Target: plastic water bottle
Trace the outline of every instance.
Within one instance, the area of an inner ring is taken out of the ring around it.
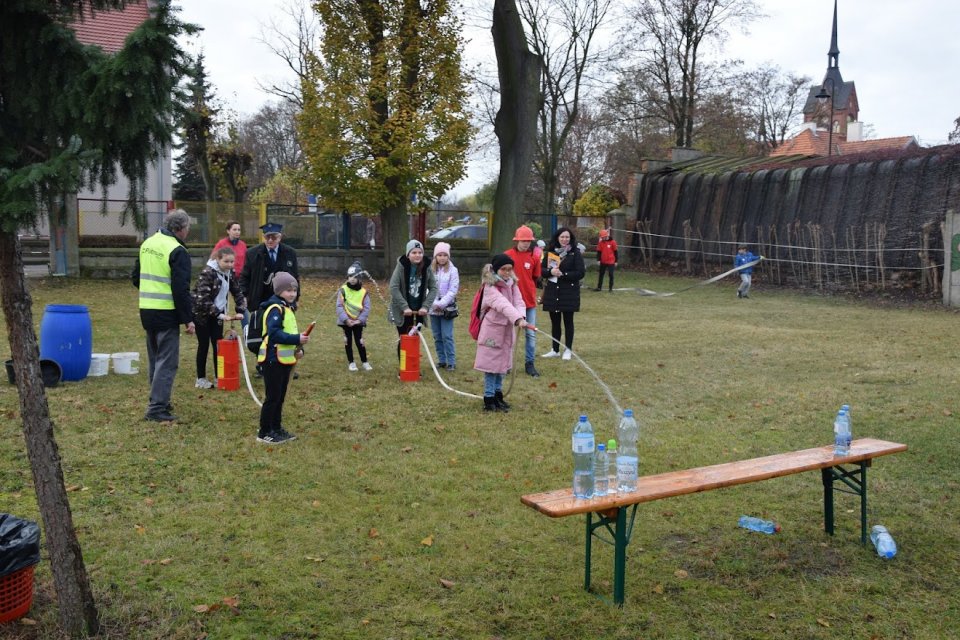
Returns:
[[[780,530],[780,526],[774,522],[750,516],[743,515],[739,518],[738,525],[743,528],[772,535]]]
[[[634,417],[631,409],[626,409],[620,421],[617,432],[619,443],[618,453],[616,458],[618,492],[631,492],[637,489],[638,469],[638,451],[639,427]]]
[[[851,440],[852,442],[852,413],[849,404],[842,404],[841,409],[845,412],[846,418],[846,423],[848,438],[848,447]]]
[[[573,489],[574,496],[578,498],[592,498],[594,491],[593,463],[595,444],[593,428],[586,415],[581,415],[573,428],[572,439],[572,447],[574,462]]]
[[[607,443],[608,467],[608,481],[607,494],[609,495],[618,493],[617,460],[617,444],[615,439],[609,439]]]
[[[599,443],[594,458],[594,464],[593,468],[594,478],[594,496],[599,497],[607,495],[609,486],[608,455],[605,444]]]
[[[838,456],[844,456],[849,454],[851,438],[850,426],[847,414],[845,410],[841,408],[838,413],[834,423],[835,445],[834,454]]]
[[[876,525],[871,528],[870,538],[876,549],[879,556],[887,559],[892,558],[896,555],[897,549],[895,541],[884,526],[880,525]]]

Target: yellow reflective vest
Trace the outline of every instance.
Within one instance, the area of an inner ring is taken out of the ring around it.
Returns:
[[[364,308],[364,301],[367,295],[367,291],[362,287],[355,290],[344,284],[340,289],[340,293],[344,311],[351,320],[357,320]]]
[[[287,333],[294,334],[300,336],[295,315],[292,309],[283,307],[277,303],[268,307],[264,312],[264,317],[262,333],[263,340],[262,340],[257,359],[258,363],[262,363],[266,361],[269,347],[269,338],[267,334],[267,319],[272,309],[277,308],[281,310],[283,322],[282,326],[282,330]],[[295,345],[281,344],[276,344],[277,361],[283,364],[292,365],[296,363],[295,351],[300,347],[299,343]]]
[[[158,231],[143,242],[140,247],[139,258],[140,263],[139,304],[139,309],[175,310],[172,287],[170,257],[174,250],[181,246],[176,238]]]

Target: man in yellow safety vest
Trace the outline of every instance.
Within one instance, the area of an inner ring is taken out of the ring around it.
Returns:
[[[149,402],[144,418],[151,421],[168,422],[178,419],[172,413],[171,394],[179,363],[179,327],[184,324],[189,335],[195,332],[190,291],[191,260],[184,243],[190,228],[190,217],[182,209],[168,213],[160,229],[141,244],[139,255],[132,274],[132,281],[139,290],[139,306],[141,322],[146,332],[146,344],[149,364],[148,375],[150,386]]]

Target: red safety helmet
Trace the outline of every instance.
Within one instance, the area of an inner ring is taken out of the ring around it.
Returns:
[[[534,236],[532,231],[527,225],[523,225],[518,227],[515,233],[513,240],[516,241],[534,241]]]

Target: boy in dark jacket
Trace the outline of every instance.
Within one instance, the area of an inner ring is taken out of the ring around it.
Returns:
[[[296,363],[303,355],[302,345],[308,343],[309,335],[300,332],[292,306],[298,296],[298,283],[293,276],[285,272],[276,272],[271,283],[276,294],[259,306],[264,315],[263,339],[258,356],[258,362],[262,367],[266,395],[262,406],[257,441],[269,444],[281,444],[296,438],[282,427],[282,409],[291,373]]]

